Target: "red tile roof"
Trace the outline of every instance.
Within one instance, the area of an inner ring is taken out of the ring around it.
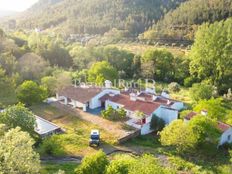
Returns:
[[[195,115],[196,117],[197,113],[192,111],[193,112],[188,113],[185,117],[186,120],[191,120]]]
[[[217,127],[220,131],[224,132],[230,128],[231,128],[231,126],[227,124],[220,121],[218,121]],[[190,112],[187,116],[186,114],[185,119],[190,120],[198,114],[198,113],[191,111],[193,112]]]
[[[217,124],[219,131],[220,129],[223,133],[224,132],[230,128],[231,128],[231,126],[225,123],[218,121],[218,126]]]
[[[65,88],[58,92],[58,95],[68,97],[66,98],[72,99],[78,101],[82,103],[86,103],[90,101],[90,100],[102,91],[102,89],[101,88],[93,87],[84,87],[86,88],[80,87],[69,86]]]
[[[154,111],[160,107],[160,104],[158,103],[149,102],[137,100],[136,101],[132,101],[130,100],[130,96],[121,94],[117,94],[119,95],[112,96],[112,97],[108,95],[103,96],[101,99],[102,100],[106,99],[106,98],[111,101],[119,104],[123,105],[126,110],[133,111],[139,111],[144,113],[145,115],[150,116]]]

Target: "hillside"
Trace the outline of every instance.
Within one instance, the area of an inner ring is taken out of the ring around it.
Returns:
[[[39,2],[23,13],[17,18],[17,26],[21,28],[30,28],[38,27],[44,29],[50,29],[50,28],[67,33],[79,33],[98,34],[102,34],[114,28],[121,30],[125,30],[134,36],[139,34],[143,32],[148,28],[155,22],[157,22],[160,18],[162,16],[170,10],[176,8],[180,3],[186,0],[118,0],[116,1],[108,0],[41,0]]]
[[[153,31],[157,32],[155,36],[160,38],[179,39],[183,39],[192,40],[194,36],[195,31],[197,30],[198,26],[205,22],[214,23],[212,22],[223,20],[227,18],[232,16],[232,0],[190,0],[183,3],[178,7],[174,10],[169,11],[160,21],[153,25]]]

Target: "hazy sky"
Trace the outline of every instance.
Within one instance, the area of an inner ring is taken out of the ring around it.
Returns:
[[[25,10],[35,3],[36,2],[39,0],[0,0],[0,10],[9,11],[21,11]]]

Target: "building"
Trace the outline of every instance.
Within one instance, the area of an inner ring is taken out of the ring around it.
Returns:
[[[219,143],[218,145],[220,146],[226,143],[232,143],[232,127],[229,125],[220,121],[217,122],[217,127],[221,133],[221,134],[220,138]],[[189,121],[194,117],[198,115],[202,115],[207,116],[207,112],[208,111],[202,110],[200,114],[196,112],[191,112],[185,116],[184,121],[187,122]]]
[[[132,92],[128,90],[121,91],[116,89],[111,89],[111,81],[106,81],[105,86],[103,88],[91,86],[84,86],[86,85],[78,86],[70,86],[65,88],[57,93],[57,99],[65,105],[69,105],[74,108],[80,108],[84,111],[88,111],[90,109],[95,109],[101,107],[107,109],[107,107],[111,106],[115,109],[122,108],[126,110],[127,116],[130,119],[125,123],[140,130],[142,135],[152,132],[150,128],[150,124],[152,116],[155,115],[163,119],[167,125],[168,124],[178,118],[179,109],[180,110],[184,108],[183,102],[178,101],[167,98],[163,96],[159,96],[147,89],[144,91],[136,92]],[[138,118],[137,113],[139,112],[144,114],[143,118]]]
[[[40,135],[41,138],[44,138],[51,135],[56,134],[62,133],[64,131],[61,128],[53,123],[50,122],[40,117],[36,116],[35,115],[36,119],[36,122],[35,129],[34,129],[37,134]]]

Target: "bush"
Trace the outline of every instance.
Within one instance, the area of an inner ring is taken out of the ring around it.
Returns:
[[[105,171],[106,167],[109,163],[106,154],[102,151],[101,150],[96,153],[91,155],[86,156],[82,161],[81,165],[77,168],[75,172],[78,174],[103,174]]]
[[[102,117],[109,120],[116,121],[124,120],[126,116],[126,111],[122,108],[116,109],[118,110],[113,109],[112,106],[109,106],[107,109],[102,111],[101,113]]]
[[[157,117],[159,116],[153,115],[151,121],[150,125],[151,129],[154,129],[156,131],[161,131],[165,126],[165,121],[161,118]]]
[[[59,142],[59,137],[58,135],[54,135],[51,137],[49,137],[43,140],[42,144],[40,145],[40,149],[39,149],[41,153],[41,154],[46,155],[58,156],[62,156],[66,154],[65,153],[62,146],[61,145],[60,140]]]
[[[173,82],[169,84],[168,87],[169,91],[176,92],[180,91],[180,86],[177,82]]]
[[[17,97],[19,100],[21,102],[25,104],[30,105],[35,104],[41,102],[45,99],[47,98],[47,91],[44,87],[38,86],[35,82],[31,81],[25,81],[19,86],[16,92],[17,93]]]
[[[203,83],[195,83],[197,84],[193,84],[192,88],[190,90],[190,94],[193,100],[196,101],[202,100],[204,99],[208,100],[209,99],[213,96],[214,88],[210,85]]]
[[[188,77],[184,79],[184,86],[187,87],[192,87],[193,84],[197,81],[196,78],[195,78],[191,76],[192,77]]]

